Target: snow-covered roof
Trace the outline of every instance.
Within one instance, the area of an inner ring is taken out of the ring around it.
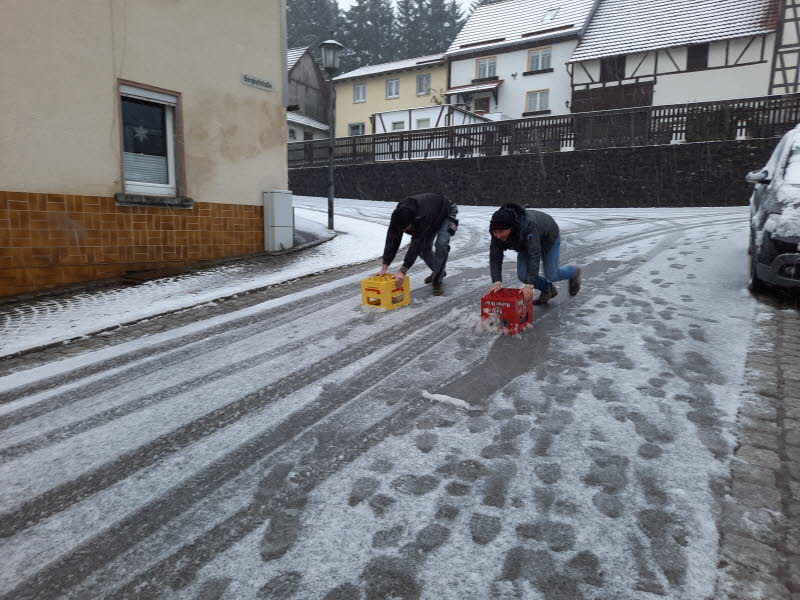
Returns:
[[[399,71],[417,67],[421,67],[437,65],[444,62],[444,54],[436,54],[386,63],[362,67],[335,77],[334,81],[364,77],[377,74],[395,71]]]
[[[304,115],[294,112],[287,112],[287,120],[290,122],[324,131],[329,131],[329,126]]]
[[[299,47],[297,48],[292,48],[287,50],[287,71],[290,71],[305,53],[309,47]]]
[[[489,48],[526,43],[542,38],[576,35],[582,31],[598,0],[506,0],[480,6],[471,15],[447,51],[448,55],[474,51]]]
[[[570,62],[578,62],[605,57],[744,37],[769,33],[775,30],[777,19],[777,0],[603,0],[599,7],[579,45],[573,54]]]

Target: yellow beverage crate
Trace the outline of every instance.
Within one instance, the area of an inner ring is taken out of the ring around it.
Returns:
[[[402,286],[398,287],[393,276],[389,275],[375,276],[364,279],[361,283],[362,297],[362,303],[366,305],[379,307],[390,310],[409,304],[411,299],[410,294],[410,281],[408,275],[404,278]]]

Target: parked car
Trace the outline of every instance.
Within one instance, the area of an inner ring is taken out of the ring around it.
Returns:
[[[763,169],[749,173],[746,180],[756,185],[750,201],[750,280],[749,289],[755,293],[764,291],[767,285],[789,289],[800,290],[800,124],[783,137]]]

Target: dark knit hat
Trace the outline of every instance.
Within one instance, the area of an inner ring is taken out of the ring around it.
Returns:
[[[399,206],[392,212],[390,223],[390,228],[401,231],[413,223],[415,216],[415,214],[412,209],[406,206]]]
[[[502,207],[493,214],[490,223],[490,231],[506,229],[511,229],[517,221],[515,213],[509,208]]]

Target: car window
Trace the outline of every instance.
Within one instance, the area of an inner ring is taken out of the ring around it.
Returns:
[[[784,173],[783,182],[792,185],[800,185],[800,142],[795,142],[792,147],[786,166]]]
[[[768,178],[773,180],[776,184],[781,182],[775,180],[780,179],[781,171],[781,167],[787,163],[788,155],[800,130],[800,126],[797,128],[789,132],[783,136],[777,145],[764,168],[767,172]]]

